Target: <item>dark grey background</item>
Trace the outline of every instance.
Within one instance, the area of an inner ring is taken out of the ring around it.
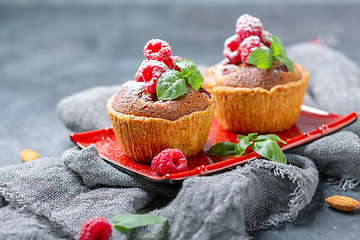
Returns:
[[[143,58],[142,50],[145,43],[152,38],[160,38],[170,42],[174,54],[193,60],[198,64],[213,64],[221,60],[224,39],[234,34],[236,18],[246,12],[258,17],[263,21],[265,29],[281,37],[286,45],[317,38],[344,53],[357,63],[360,63],[360,3],[356,1],[303,1],[292,3],[285,1],[189,1],[96,1],[12,1],[0,1],[0,150],[1,156],[0,165],[21,164],[20,151],[25,148],[35,149],[41,157],[58,156],[66,149],[73,146],[68,137],[70,131],[63,126],[56,115],[56,105],[61,98],[94,86],[119,84],[133,77]],[[334,185],[322,181],[312,203],[305,209],[294,223],[281,225],[278,229],[249,233],[257,239],[360,239],[359,212],[351,213],[344,213],[329,209],[323,201],[324,198],[339,193]],[[350,191],[345,194],[359,199],[359,192]]]

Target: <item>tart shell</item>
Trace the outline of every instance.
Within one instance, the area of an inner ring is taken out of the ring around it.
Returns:
[[[300,80],[290,82],[285,84],[277,85],[268,90],[260,87],[250,88],[224,86],[217,84],[217,73],[211,70],[211,68],[204,70],[204,77],[207,88],[215,99],[217,104],[215,116],[225,130],[229,130],[233,132],[246,134],[249,133],[272,133],[282,131],[291,127],[296,121],[300,114],[302,104],[307,88],[310,75],[302,65],[293,63],[301,74]]]
[[[197,111],[181,117],[174,121],[160,118],[147,117],[143,117],[119,113],[113,109],[112,104],[115,94],[107,101],[107,108],[113,128],[115,134],[120,147],[124,154],[132,160],[143,163],[149,163],[158,153],[167,148],[179,148],[187,158],[198,154],[203,148],[207,140],[215,108],[215,102],[212,97],[211,103],[204,111]]]

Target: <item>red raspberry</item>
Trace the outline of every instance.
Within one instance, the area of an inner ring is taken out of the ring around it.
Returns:
[[[269,35],[270,33],[266,31],[263,31],[261,35],[261,41],[265,46],[270,47],[271,43],[269,37]]]
[[[111,237],[112,233],[112,227],[106,219],[102,217],[97,217],[85,221],[82,225],[79,232],[79,240],[107,240]]]
[[[234,35],[225,40],[224,45],[223,55],[231,61],[231,63],[235,64],[239,64],[241,61],[240,52],[240,48],[239,48],[241,41],[240,42],[240,38],[238,35]]]
[[[166,149],[162,151],[158,154],[158,155],[154,157],[151,163],[151,168],[158,174],[162,176],[168,173],[173,173],[182,172],[187,170],[187,159],[179,149]]]
[[[246,38],[250,36],[257,36],[261,37],[261,34],[263,30],[263,26],[261,22],[258,18],[251,16],[247,14],[244,14],[237,19],[236,26],[236,32],[239,36],[241,42]]]
[[[167,66],[169,69],[174,70],[181,71],[179,67],[176,64],[176,60],[184,60],[181,57],[177,56],[171,56],[169,59],[164,62]]]
[[[136,81],[146,82],[145,86],[146,90],[149,94],[155,94],[156,92],[156,83],[158,79],[159,79],[163,72],[164,72],[170,69],[162,62],[154,60],[144,60],[140,66],[135,76]]]
[[[240,43],[241,57],[241,61],[245,64],[250,65],[246,63],[246,60],[251,53],[255,50],[260,47],[261,43],[260,38],[257,36],[250,36],[243,40],[241,44]]]
[[[158,39],[153,39],[149,41],[148,41],[146,45],[144,47],[144,54],[145,58],[149,60],[166,61],[171,55],[171,49],[168,43],[162,40]]]

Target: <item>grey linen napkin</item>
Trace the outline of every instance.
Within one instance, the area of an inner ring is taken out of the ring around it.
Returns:
[[[100,158],[95,147],[91,146],[83,150],[75,148],[66,151],[61,158],[42,158],[21,165],[0,168],[0,222],[0,235],[5,239],[75,239],[80,226],[83,221],[92,217],[103,216],[111,221],[113,216],[123,213],[149,213],[166,217],[169,222],[135,229],[127,236],[115,230],[113,239],[124,239],[128,237],[138,239],[249,239],[247,231],[267,228],[296,218],[298,214],[311,200],[318,184],[318,171],[344,180],[341,185],[344,189],[352,188],[359,184],[360,156],[359,121],[345,130],[287,151],[288,166],[260,159],[221,173],[184,180],[182,185],[169,185],[149,182],[136,176],[127,174],[115,169]],[[359,112],[360,103],[358,99],[360,88],[354,80],[359,79],[360,71],[357,66],[340,53],[323,46],[301,44],[289,48],[289,54],[295,60],[305,64],[312,76],[306,103],[337,113]],[[63,99],[58,106],[58,112],[65,125],[75,131],[82,131],[105,127],[110,124],[105,107],[106,100],[117,90],[118,86],[94,88]],[[336,107],[339,101],[346,103],[346,107]],[[339,64],[327,65],[335,59],[340,60]],[[327,91],[326,87],[339,90],[336,92]],[[329,94],[327,98],[318,94]],[[338,99],[333,94],[343,96]],[[323,91],[315,90],[323,87]]]

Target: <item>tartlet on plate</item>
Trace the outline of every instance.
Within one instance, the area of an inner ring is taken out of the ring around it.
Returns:
[[[206,68],[203,73],[205,85],[217,102],[215,115],[223,128],[238,133],[273,133],[288,129],[295,123],[300,114],[300,110],[307,88],[310,76],[304,67],[300,64],[291,62],[286,56],[286,52],[280,39],[264,31],[260,20],[249,15],[245,14],[238,19],[236,26],[236,34],[225,41],[223,54],[227,59],[213,66]]]
[[[215,108],[215,101],[207,91],[200,87],[202,80],[198,82],[196,86],[189,84],[188,77],[195,72],[200,73],[197,69],[195,64],[188,60],[183,60],[178,57],[172,57],[168,56],[157,60],[149,59],[145,60],[141,65],[135,79],[127,82],[120,87],[119,91],[108,100],[107,107],[115,135],[123,153],[132,160],[137,162],[148,163],[161,151],[168,148],[178,148],[187,158],[198,154],[203,148],[206,142],[209,132]],[[193,73],[187,75],[186,79],[182,71],[175,61],[181,61],[185,67],[190,66]],[[162,46],[167,46],[161,41]],[[156,42],[162,40],[150,40]]]

